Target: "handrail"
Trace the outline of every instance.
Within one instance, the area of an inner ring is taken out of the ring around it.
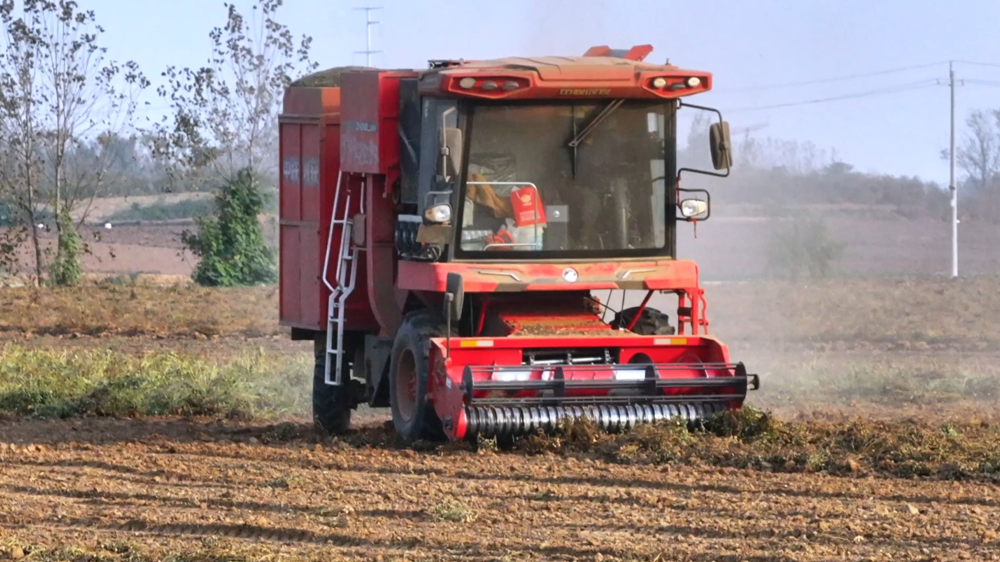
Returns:
[[[512,186],[516,185],[527,186],[531,186],[537,190],[536,184],[529,182],[506,181],[502,182],[482,181],[468,181],[465,185],[508,185]]]
[[[322,278],[324,285],[332,292],[335,290],[328,280],[328,275],[330,256],[332,246],[333,232],[336,221],[335,221],[337,206],[339,201],[341,182],[343,176],[343,172],[338,172],[337,186],[335,192],[335,197],[331,213],[330,225],[328,233],[328,238],[324,262]]]

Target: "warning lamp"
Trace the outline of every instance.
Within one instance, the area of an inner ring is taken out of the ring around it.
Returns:
[[[524,78],[508,76],[485,75],[481,74],[474,76],[456,76],[451,79],[448,89],[453,92],[466,96],[470,96],[493,99],[497,99],[516,94],[529,88],[531,84],[529,80]]]

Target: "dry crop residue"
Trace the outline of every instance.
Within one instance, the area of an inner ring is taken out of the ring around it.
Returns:
[[[236,555],[251,559],[279,553],[281,559],[628,560],[994,560],[999,558],[1000,490],[993,484],[763,472],[672,464],[668,467],[630,466],[572,457],[471,451],[451,446],[428,453],[398,448],[382,427],[371,427],[348,441],[313,442],[299,426],[265,428],[207,421],[89,420],[0,423],[0,558],[16,550],[30,559],[63,548],[102,552],[101,559],[122,560],[138,551],[155,560],[173,553],[208,561]]]

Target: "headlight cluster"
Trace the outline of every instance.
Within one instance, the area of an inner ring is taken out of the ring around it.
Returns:
[[[692,199],[682,200],[680,207],[682,216],[686,218],[693,218],[708,212],[709,208],[708,204],[705,200]]]
[[[448,204],[438,204],[427,209],[424,214],[424,217],[427,222],[438,224],[443,224],[449,222],[452,217],[452,207]]]

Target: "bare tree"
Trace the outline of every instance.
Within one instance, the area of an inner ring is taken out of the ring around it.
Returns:
[[[45,103],[38,77],[37,62],[41,48],[40,42],[33,29],[38,23],[37,19],[29,22],[14,16],[14,2],[4,0],[0,5],[0,12],[6,48],[0,54],[0,148],[4,157],[0,169],[0,194],[13,211],[10,218],[12,224],[29,230],[34,252],[36,284],[41,281],[44,265],[38,223],[43,207],[43,199],[39,185],[43,174],[43,161],[38,139],[43,127],[40,121],[37,108]],[[14,256],[19,244],[8,245],[8,249]]]
[[[107,59],[107,50],[99,43],[104,30],[97,22],[94,11],[80,10],[75,0],[25,0],[19,11],[14,0],[1,0],[0,7],[6,42],[0,65],[0,82],[5,86],[0,109],[4,143],[15,166],[5,166],[2,182],[29,219],[35,253],[36,275],[40,280],[43,270],[43,260],[36,219],[43,204],[51,209],[59,237],[55,264],[78,261],[78,256],[63,256],[64,248],[76,247],[63,237],[77,238],[76,230],[86,218],[94,198],[101,194],[117,161],[111,143],[101,140],[119,136],[131,127],[141,92],[150,85],[133,61],[122,64]],[[68,217],[74,209],[81,210],[75,225]]]
[[[276,169],[277,116],[284,90],[295,76],[315,69],[315,64],[308,61],[312,38],[305,36],[296,39],[288,28],[274,19],[283,0],[257,0],[248,19],[233,4],[227,3],[227,24],[211,30],[212,53],[206,66],[197,69],[170,67],[163,73],[167,83],[159,88],[158,93],[169,101],[174,113],[153,127],[154,153],[173,165],[173,172],[190,174],[208,169],[215,177],[234,178],[239,170],[248,168],[258,175],[270,176]]]
[[[1000,170],[1000,110],[985,111],[977,110],[972,112],[966,120],[967,131],[963,135],[956,152],[956,164],[972,187],[978,191],[988,188]],[[943,159],[949,159],[949,151],[945,148],[941,154]]]

